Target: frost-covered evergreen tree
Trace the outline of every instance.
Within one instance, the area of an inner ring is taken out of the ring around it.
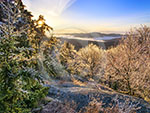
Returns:
[[[47,88],[43,87],[40,82],[42,81],[40,74],[35,68],[37,64],[36,53],[35,49],[32,47],[30,38],[35,35],[31,35],[32,25],[30,22],[32,22],[30,16],[25,15],[26,13],[30,14],[25,10],[23,10],[23,8],[20,3],[22,2],[18,1],[20,2],[15,1],[11,2],[1,2],[0,5],[1,10],[2,9],[3,13],[6,17],[2,18],[3,22],[0,26],[0,84],[0,112],[11,113],[15,112],[20,113],[29,113],[38,103],[40,99],[44,97],[47,92]]]
[[[62,65],[63,65],[65,70],[68,70],[66,71],[70,74],[75,74],[76,72],[76,67],[75,69],[76,66],[74,65],[77,65],[76,59],[77,55],[77,51],[75,49],[74,45],[71,44],[67,42],[64,42],[64,43],[61,47],[59,51],[59,60]]]
[[[36,30],[35,36],[32,40],[32,44],[36,51],[38,60],[38,65],[39,63],[38,70],[42,73],[43,73],[44,76],[47,80],[50,77],[55,76],[55,77],[60,75],[61,66],[59,64],[56,58],[56,53],[59,42],[57,38],[52,35],[53,28],[46,24],[44,17],[45,16],[40,15],[38,19],[34,21],[35,27],[35,32]],[[61,74],[63,74],[62,72]]]

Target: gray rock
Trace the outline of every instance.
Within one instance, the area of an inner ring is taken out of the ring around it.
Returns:
[[[50,88],[49,91],[48,95],[49,97],[57,99],[61,101],[66,101],[66,100],[71,102],[74,101],[77,105],[76,111],[78,111],[82,108],[86,106],[94,99],[95,99],[99,102],[101,102],[103,103],[103,107],[108,107],[115,106],[117,103],[118,102],[121,103],[125,103],[128,99],[129,101],[129,107],[132,103],[132,105],[136,105],[136,107],[141,107],[135,111],[138,113],[150,113],[150,104],[145,101],[142,99],[141,99],[134,97],[118,93],[114,91],[99,85],[96,85],[96,87],[88,85],[84,87],[80,87],[72,84],[73,85],[69,85],[69,87],[61,87],[58,85],[49,85]],[[117,102],[114,100],[117,98]],[[62,84],[61,86],[63,86]]]

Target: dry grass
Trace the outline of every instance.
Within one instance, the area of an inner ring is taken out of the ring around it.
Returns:
[[[73,105],[67,102],[62,103],[62,102],[57,101],[53,101],[49,103],[43,108],[43,110],[39,113],[75,113],[77,112],[73,109],[76,109],[72,106]]]
[[[136,104],[135,106],[129,105],[128,101],[124,103],[120,103],[117,99],[117,98],[114,100],[117,104],[115,106],[104,108],[103,105],[105,105],[101,102],[99,102],[95,99],[92,100],[94,101],[92,101],[88,104],[89,105],[85,107],[80,110],[79,113],[136,113],[135,111],[140,108],[136,108]]]
[[[104,104],[102,102],[98,102],[97,100],[93,98],[93,100],[86,106],[80,109],[79,112],[76,111],[77,106],[78,106],[75,102],[71,102],[65,101],[66,102],[53,101],[46,105],[42,111],[40,113],[136,113],[136,110],[138,110],[137,105],[133,105],[131,102],[130,105],[128,99],[126,102],[122,103],[118,101],[117,96],[114,100],[115,102],[117,104],[111,107],[103,107]]]
[[[88,85],[87,84],[86,82],[82,82],[74,78],[72,80],[75,85],[84,86]]]

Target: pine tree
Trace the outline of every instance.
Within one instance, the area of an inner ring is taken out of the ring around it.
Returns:
[[[40,73],[36,70],[37,60],[35,54],[35,50],[32,46],[30,41],[31,31],[30,16],[24,16],[23,9],[19,9],[21,7],[19,2],[10,2],[6,3],[0,3],[0,6],[6,18],[2,18],[4,23],[0,25],[0,33],[1,31],[0,38],[0,84],[0,112],[12,113],[15,112],[27,113],[31,111],[38,103],[39,100],[45,96],[47,92],[47,88],[45,88],[41,85],[42,79]]]
[[[46,76],[48,73],[49,75],[50,76],[56,76],[58,72],[59,71],[55,68],[59,67],[54,64],[59,63],[57,62],[55,56],[56,58],[55,52],[57,48],[58,44],[59,41],[52,35],[53,28],[46,24],[44,17],[45,16],[40,15],[38,19],[36,20],[34,20],[35,28],[36,34],[35,32],[35,37],[32,39],[33,43],[34,44],[32,44],[36,51],[38,59],[38,65],[39,63],[38,68],[39,66],[38,70],[44,74]],[[50,34],[50,36],[45,35],[48,34]],[[46,78],[48,78],[47,76]]]

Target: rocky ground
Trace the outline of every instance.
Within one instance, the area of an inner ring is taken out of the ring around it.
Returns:
[[[66,108],[68,112],[66,112],[67,113],[73,113],[76,111],[78,111],[87,106],[93,100],[97,102],[102,103],[103,108],[111,107],[114,106],[118,105],[120,109],[122,109],[126,108],[126,110],[123,112],[126,113],[129,111],[128,109],[130,109],[135,108],[137,113],[150,113],[150,104],[143,100],[138,98],[122,94],[116,92],[111,89],[93,82],[84,83],[79,85],[75,84],[71,82],[63,82],[65,83],[57,82],[56,84],[56,82],[49,85],[46,85],[50,88],[49,91],[48,96],[58,102],[72,102],[76,103],[76,106],[75,111],[74,111],[71,109]],[[47,111],[50,106],[57,106],[55,101],[52,105],[52,103],[50,103],[45,108]],[[58,113],[65,113],[65,112],[55,112]],[[44,112],[44,109],[42,113],[47,113],[49,112]],[[51,113],[55,113],[54,111],[52,112],[51,110]],[[69,111],[70,109],[72,111],[70,112]],[[60,107],[64,108],[63,106]],[[126,111],[127,109],[128,111]]]

